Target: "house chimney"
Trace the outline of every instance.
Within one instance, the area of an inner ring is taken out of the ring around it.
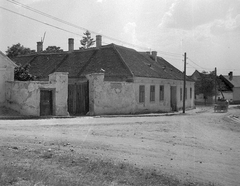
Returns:
[[[69,52],[73,52],[74,50],[74,39],[73,38],[69,38],[68,41],[68,50]]]
[[[150,51],[145,52],[149,55],[150,55]]]
[[[37,42],[37,53],[39,53],[43,51],[43,42],[39,41],[41,42]]]
[[[99,48],[102,46],[102,36],[100,35],[96,35],[96,47]]]
[[[152,56],[153,60],[157,62],[157,51],[152,51]]]

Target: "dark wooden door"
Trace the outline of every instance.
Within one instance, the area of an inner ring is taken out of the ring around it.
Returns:
[[[53,115],[53,106],[52,91],[50,90],[40,90],[40,115],[42,116],[46,116]]]
[[[177,99],[176,90],[176,86],[171,86],[171,91],[170,89],[171,95],[171,99],[170,97],[171,101],[171,105],[172,111],[177,111]]]
[[[68,87],[68,112],[72,115],[86,115],[86,114],[89,110],[89,89],[88,82],[83,82],[85,83],[77,84],[70,84]]]

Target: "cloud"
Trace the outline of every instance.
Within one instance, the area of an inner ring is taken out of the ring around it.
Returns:
[[[136,26],[137,26],[135,22],[128,22],[123,28],[124,33],[122,35],[129,40],[127,41],[133,44],[137,44],[136,41],[137,43],[136,34]]]
[[[238,14],[234,19],[233,17],[229,15],[226,19],[216,20],[212,23],[211,29],[211,33],[217,35],[218,35],[230,32],[235,32],[240,33],[240,14]]]
[[[225,0],[210,0],[212,1],[206,0],[175,0],[171,5],[168,10],[164,15],[159,26],[159,27],[164,28],[162,27],[169,28],[176,28],[185,29],[187,30],[192,29],[200,25],[206,24],[211,22],[217,20],[225,19],[227,14],[228,15],[230,11],[233,15],[240,11],[240,1],[238,0],[227,1]]]
[[[103,1],[107,1],[105,0],[97,0],[98,3],[102,3]]]

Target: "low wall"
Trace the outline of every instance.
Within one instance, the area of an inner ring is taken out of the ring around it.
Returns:
[[[67,73],[56,72],[49,75],[49,81],[9,81],[5,83],[6,91],[6,99],[5,106],[14,110],[24,115],[40,116],[40,90],[53,90],[53,115],[60,116],[64,116],[68,115],[67,107],[68,89],[68,77]]]
[[[135,93],[133,83],[119,82],[108,82],[104,81],[104,74],[100,73],[94,73],[96,74],[91,74],[86,76],[89,81],[89,114],[92,115],[113,114],[130,114],[134,112],[135,104]]]

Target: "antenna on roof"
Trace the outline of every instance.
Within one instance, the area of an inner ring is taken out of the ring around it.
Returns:
[[[45,38],[46,32],[45,30],[43,37],[42,39],[41,37],[41,41],[43,45],[43,43]]]

